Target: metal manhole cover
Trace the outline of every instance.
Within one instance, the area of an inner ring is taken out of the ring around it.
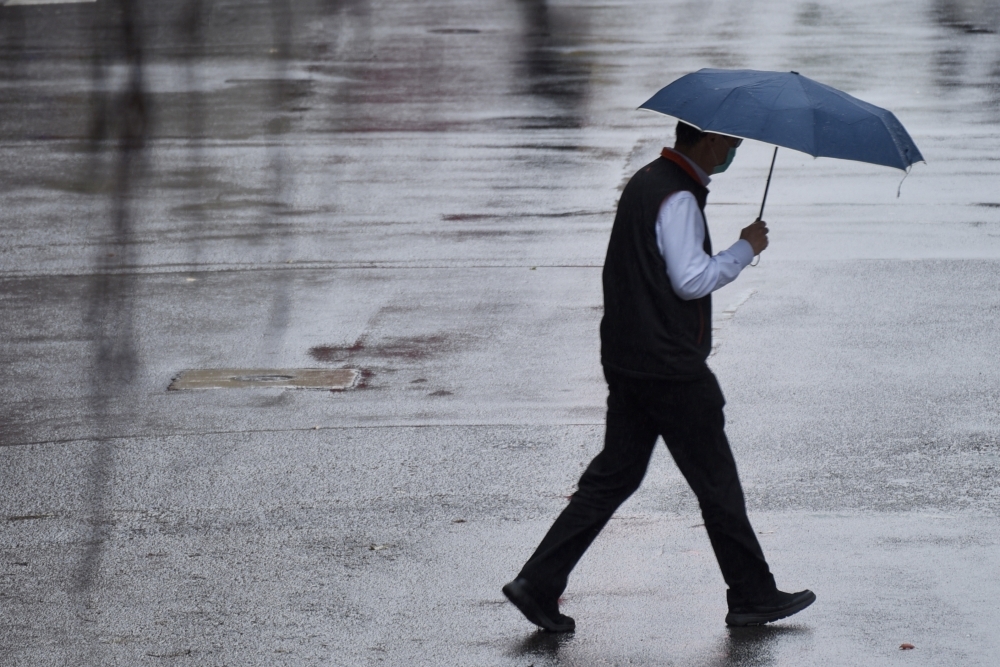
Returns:
[[[360,373],[353,369],[197,369],[181,371],[173,380],[168,388],[170,390],[184,390],[226,388],[244,388],[267,387],[339,390],[347,389],[354,385]]]

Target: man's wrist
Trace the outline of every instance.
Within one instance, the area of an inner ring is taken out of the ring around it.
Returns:
[[[730,248],[730,252],[736,260],[740,263],[743,268],[751,264],[756,254],[750,242],[745,239],[740,239]]]

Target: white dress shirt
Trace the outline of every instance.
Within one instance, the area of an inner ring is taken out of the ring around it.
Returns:
[[[754,255],[752,247],[748,241],[741,239],[727,249],[713,256],[704,253],[705,227],[704,218],[693,194],[687,191],[678,191],[666,199],[661,205],[656,223],[656,238],[658,247],[665,261],[668,277],[675,292],[682,300],[690,300],[702,297],[733,281],[745,267],[753,261]],[[679,153],[674,152],[691,165],[706,187],[711,180],[698,165]]]

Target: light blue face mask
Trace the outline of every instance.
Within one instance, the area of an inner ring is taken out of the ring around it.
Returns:
[[[727,157],[724,163],[715,167],[712,172],[713,175],[721,173],[726,171],[733,161],[736,153],[736,147],[730,147],[728,151]]]

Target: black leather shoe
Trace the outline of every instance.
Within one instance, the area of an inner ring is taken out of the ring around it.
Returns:
[[[546,602],[540,600],[533,590],[530,583],[523,578],[519,577],[505,585],[502,590],[506,596],[522,613],[529,621],[547,631],[552,632],[573,632],[576,624],[572,618],[558,612],[558,601]]]
[[[731,604],[725,621],[728,626],[742,626],[761,625],[790,616],[806,608],[816,600],[816,596],[811,590],[804,590],[796,593],[776,592],[775,597],[760,604]]]

